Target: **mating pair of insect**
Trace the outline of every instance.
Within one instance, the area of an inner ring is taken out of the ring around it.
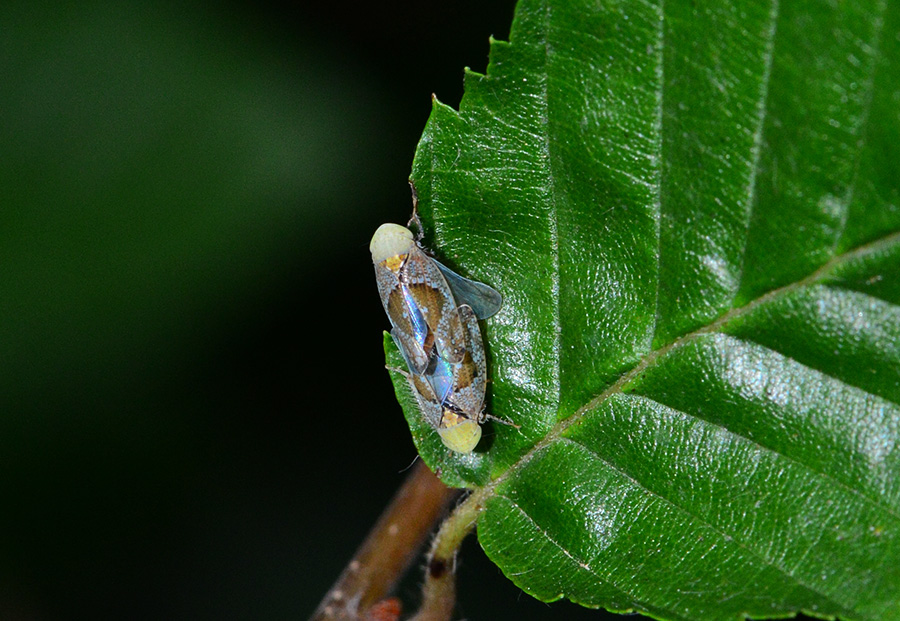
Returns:
[[[482,435],[480,424],[489,419],[511,424],[483,412],[483,406],[487,379],[485,354],[478,321],[494,315],[501,308],[502,296],[488,285],[464,278],[425,254],[409,228],[394,224],[382,224],[375,233],[370,244],[380,298],[392,325],[391,334],[411,372],[405,374],[412,387],[424,417],[437,431],[445,445],[454,452],[469,453],[474,449]]]

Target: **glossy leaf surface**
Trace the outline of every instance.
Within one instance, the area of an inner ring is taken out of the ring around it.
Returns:
[[[546,602],[565,597],[585,605],[685,620],[783,616],[800,610],[850,619],[900,619],[900,173],[900,7],[883,2],[689,3],[522,0],[508,42],[493,41],[487,75],[468,72],[460,112],[436,102],[415,158],[414,171],[428,242],[453,269],[496,288],[505,296],[502,312],[484,323],[491,379],[488,412],[521,425],[521,430],[493,425],[473,455],[451,455],[420,419],[401,377],[394,380],[424,460],[450,484],[481,488],[486,503],[477,530],[483,549],[518,586]]]

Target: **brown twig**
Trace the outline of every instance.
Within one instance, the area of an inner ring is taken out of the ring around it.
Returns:
[[[455,589],[456,556],[463,539],[472,531],[482,507],[472,500],[472,495],[467,500],[459,505],[443,523],[435,537],[429,555],[423,588],[423,600],[420,608],[410,621],[450,621],[455,605],[456,587]]]
[[[364,619],[368,609],[388,595],[411,563],[438,519],[444,515],[448,506],[459,492],[444,485],[420,460],[396,494],[341,575],[323,599],[310,621],[355,621]]]

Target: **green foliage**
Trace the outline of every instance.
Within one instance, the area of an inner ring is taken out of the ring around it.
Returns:
[[[459,113],[436,102],[415,158],[414,171],[429,244],[454,268],[503,292],[506,305],[484,329],[491,360],[491,413],[521,425],[521,430],[494,425],[492,437],[472,455],[451,455],[422,423],[402,378],[394,378],[422,456],[449,484],[488,488],[477,535],[486,552],[517,585],[545,602],[565,597],[581,604],[684,620],[780,616],[801,610],[850,619],[900,619],[900,262],[900,113],[900,11],[882,2],[676,3],[522,0],[508,42],[493,41],[487,75],[469,72]]]

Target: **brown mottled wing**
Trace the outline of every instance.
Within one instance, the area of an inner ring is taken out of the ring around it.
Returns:
[[[458,310],[465,329],[466,343],[466,348],[464,356],[461,362],[452,366],[453,370],[453,381],[451,393],[447,399],[459,412],[469,418],[480,422],[482,415],[482,410],[486,388],[486,362],[483,343],[477,319],[473,310],[467,305],[461,305]]]
[[[399,277],[402,284],[406,285],[412,297],[418,305],[433,335],[433,339],[439,355],[449,362],[456,363],[461,361],[465,352],[465,337],[456,303],[450,289],[440,270],[432,259],[419,249],[414,247],[410,252]]]
[[[376,281],[378,290],[386,313],[393,327],[391,333],[409,367],[410,371],[414,373],[422,373],[428,365],[428,352],[432,350],[434,335],[430,329],[422,342],[416,340],[412,314],[415,310],[409,306],[405,298],[402,284],[398,275],[403,271],[402,266],[399,272],[392,271],[383,262],[375,264]]]
[[[410,374],[407,377],[422,413],[430,425],[436,429],[439,427],[442,419],[442,405],[435,394],[430,382],[422,375]]]

